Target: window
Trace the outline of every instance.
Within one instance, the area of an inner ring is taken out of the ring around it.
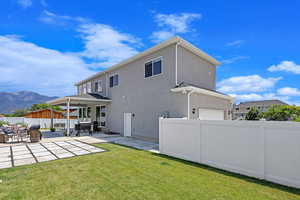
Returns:
[[[97,81],[93,84],[95,84],[94,91],[97,92],[102,92],[103,91],[102,86],[102,81],[100,80]]]
[[[109,82],[110,80],[110,87],[114,87],[118,85],[119,85],[119,77],[118,79],[119,75],[117,74],[112,76],[111,75]]]
[[[91,82],[89,82],[85,85],[87,85],[87,93],[91,93],[92,91],[91,84],[92,86]]]
[[[83,84],[82,87],[83,87],[82,92],[82,94],[86,94],[87,92],[86,88],[87,90],[86,84]]]
[[[82,95],[82,85],[79,85],[78,88],[78,95]]]
[[[87,117],[90,118],[91,116],[91,107],[87,107]]]
[[[162,73],[162,59],[161,57],[150,61],[146,63],[145,64],[145,78],[157,75]]]

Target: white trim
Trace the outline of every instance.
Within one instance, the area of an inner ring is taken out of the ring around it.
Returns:
[[[232,102],[233,102],[235,98],[228,95],[222,94],[212,91],[204,89],[191,86],[187,86],[185,87],[180,87],[171,89],[172,92],[181,92],[185,94],[189,91],[194,91],[194,93],[204,94],[207,95],[216,97],[229,100]]]
[[[175,84],[177,87],[178,83],[178,45],[180,45],[180,41],[176,43],[175,50]]]
[[[160,56],[152,59],[150,59],[145,62],[144,63],[144,79],[146,79],[158,76],[163,75],[163,67],[164,69],[163,64],[163,56]],[[161,62],[161,73],[147,77],[145,77],[145,71],[146,73],[145,68],[145,64],[151,62],[152,62],[152,75],[153,73],[153,69],[154,71],[153,65],[154,61],[157,61],[155,60],[160,60]]]
[[[48,104],[57,104],[66,102],[66,100],[70,99],[72,102],[72,100],[75,101],[80,101],[95,102],[111,102],[111,100],[105,99],[90,99],[86,98],[74,97],[60,97],[62,98],[58,98],[50,101],[45,102]]]
[[[135,61],[143,57],[151,54],[161,49],[178,42],[181,42],[181,46],[189,50],[196,55],[200,57],[210,63],[216,66],[220,65],[221,63],[198,48],[181,38],[177,36],[174,37],[153,47],[143,52],[123,61],[117,64],[112,66],[105,70],[97,73],[75,84],[76,86],[80,84],[84,83],[97,77],[108,72],[110,72],[119,68],[125,65]]]
[[[94,81],[94,92],[99,93],[103,93],[103,87],[102,80],[100,79],[98,79]],[[96,92],[95,84],[98,83],[98,89]],[[101,92],[99,89],[101,85]]]

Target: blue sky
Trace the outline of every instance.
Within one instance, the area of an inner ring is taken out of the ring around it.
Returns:
[[[293,104],[300,104],[300,38],[300,1],[295,0],[285,1],[222,1],[217,0],[203,1],[180,1],[172,4],[167,1],[126,1],[64,0],[60,1],[50,0],[8,0],[1,2],[0,15],[0,91],[11,91],[28,90],[38,92],[42,94],[62,96],[75,93],[74,83],[94,73],[131,56],[175,35],[179,35],[222,62],[217,71],[217,84],[218,90],[235,96],[238,101],[269,99],[278,98]]]

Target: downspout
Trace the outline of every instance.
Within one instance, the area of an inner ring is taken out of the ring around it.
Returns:
[[[192,90],[190,91],[189,91],[187,95],[188,99],[188,119],[192,118],[190,116],[190,106],[191,102],[190,104],[190,98],[191,94],[192,94],[196,91]]]
[[[178,46],[180,43],[180,41],[176,43],[175,50],[175,83],[177,87],[178,85]]]
[[[67,101],[67,136],[70,136],[70,96]]]

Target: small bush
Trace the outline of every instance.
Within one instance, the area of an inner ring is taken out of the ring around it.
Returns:
[[[0,121],[0,126],[7,125],[8,125],[10,124],[6,121]]]
[[[55,132],[57,130],[54,128],[50,128],[51,133],[52,132]]]

